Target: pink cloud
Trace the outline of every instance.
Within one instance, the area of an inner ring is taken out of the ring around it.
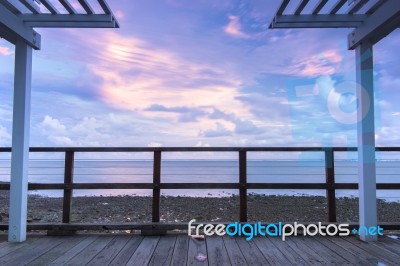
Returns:
[[[229,15],[229,20],[230,20],[228,24],[224,29],[225,33],[226,33],[229,35],[239,38],[249,38],[250,36],[242,31],[241,26],[239,19],[239,17],[231,15],[230,17]]]
[[[343,59],[340,53],[340,51],[336,50],[327,50],[317,55],[312,55],[294,60],[292,61],[291,66],[288,70],[291,74],[299,76],[309,76],[330,75],[336,73],[340,69]]]
[[[0,46],[0,55],[9,56],[7,55],[12,55],[13,53],[8,47],[4,47]]]
[[[123,36],[111,31],[104,32],[103,37],[108,42],[99,42],[95,39],[87,39],[85,34],[74,31],[75,39],[85,39],[82,49],[91,51],[86,58],[82,57],[77,60],[84,60],[90,72],[96,76],[99,83],[98,88],[98,94],[103,102],[116,108],[135,111],[147,120],[161,120],[167,123],[175,123],[173,127],[169,125],[168,130],[177,131],[186,136],[198,136],[198,131],[211,129],[215,127],[215,120],[211,120],[205,117],[201,117],[193,123],[176,123],[178,114],[171,112],[149,112],[145,110],[150,106],[156,104],[167,106],[186,106],[192,108],[201,108],[207,112],[212,112],[211,107],[215,107],[221,110],[233,112],[240,117],[251,116],[247,107],[235,97],[241,94],[240,89],[242,82],[236,75],[214,65],[196,62],[184,58],[178,53],[162,47],[155,46],[145,40],[134,37]],[[222,118],[220,123],[224,123]]]

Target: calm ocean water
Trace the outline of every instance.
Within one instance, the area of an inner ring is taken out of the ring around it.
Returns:
[[[75,165],[74,182],[107,183],[152,182],[152,170],[153,164],[151,160],[76,160]],[[325,177],[324,160],[316,160],[300,161],[296,160],[248,160],[248,182],[265,182],[276,183],[280,182],[295,183],[324,183]],[[238,182],[238,161],[228,160],[166,160],[162,162],[161,177],[162,182],[181,182],[192,183],[201,182],[205,183],[222,182]],[[63,183],[64,160],[31,160],[29,171],[29,182],[38,183]],[[377,181],[383,183],[400,183],[400,161],[396,160],[377,161]],[[336,182],[357,182],[357,162],[353,160],[340,160],[335,162],[335,172]],[[214,196],[226,196],[237,194],[237,190],[162,190],[163,195]],[[74,190],[74,196],[91,195],[151,195],[151,190]],[[325,195],[325,190],[249,190],[249,193],[255,193],[271,195]],[[400,191],[392,190],[379,190],[378,197],[390,201],[400,201]],[[0,160],[0,181],[9,181],[10,175],[10,160]],[[62,196],[62,191],[33,191],[32,193],[50,196]],[[337,190],[337,196],[357,196],[358,192],[354,190]]]

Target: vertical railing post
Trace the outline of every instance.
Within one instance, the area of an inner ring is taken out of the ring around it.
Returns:
[[[74,161],[74,151],[66,151],[65,154],[65,159],[64,180],[64,185],[68,187],[64,189],[63,202],[63,213],[62,222],[65,223],[70,223],[71,219],[72,199],[73,195],[73,191],[70,187],[73,183]]]
[[[154,152],[153,173],[153,192],[152,213],[152,222],[160,222],[160,193],[161,173],[161,151],[157,150],[155,151]]]
[[[331,149],[326,149],[325,152],[325,169],[326,185],[327,183],[328,187],[326,190],[327,206],[328,218],[328,222],[335,222],[337,221],[336,216],[336,200],[334,184],[335,184],[334,160],[334,151]]]
[[[247,160],[246,151],[242,150],[243,151],[239,151],[239,195],[240,205],[239,218],[240,222],[246,222],[247,220]]]

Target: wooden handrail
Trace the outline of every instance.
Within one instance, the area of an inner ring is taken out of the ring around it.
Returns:
[[[29,152],[58,152],[65,153],[64,183],[28,183],[28,190],[52,190],[54,189],[63,190],[63,213],[62,220],[63,224],[67,224],[71,223],[71,215],[73,195],[73,189],[153,189],[152,206],[152,223],[160,223],[160,201],[161,189],[239,189],[239,222],[247,222],[247,193],[249,189],[298,189],[325,190],[327,201],[327,221],[332,223],[337,221],[336,212],[336,196],[335,194],[337,189],[358,189],[358,183],[339,183],[335,182],[335,152],[356,151],[357,149],[353,147],[348,148],[346,147],[54,147],[32,147]],[[74,156],[76,152],[149,152],[153,153],[153,178],[152,183],[74,183]],[[247,177],[247,156],[249,152],[323,152],[325,160],[325,183],[249,183]],[[162,152],[237,152],[239,164],[238,175],[238,181],[230,183],[168,183],[162,182],[161,177]],[[377,183],[377,189],[394,190],[400,190],[400,183]],[[400,151],[400,147],[377,147],[376,150],[383,152],[393,152]],[[10,184],[6,182],[0,182],[0,190],[9,190]],[[0,148],[0,152],[11,152],[11,148]]]

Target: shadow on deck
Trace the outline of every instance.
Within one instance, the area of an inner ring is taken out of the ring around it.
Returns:
[[[397,265],[400,261],[400,238],[396,239],[385,236],[380,238],[378,242],[370,243],[364,243],[353,237],[291,237],[284,242],[280,239],[271,237],[267,238],[261,237],[248,241],[241,237],[208,237],[203,240],[192,239],[182,234],[174,234],[162,236],[118,235],[83,235],[56,237],[41,235],[29,235],[26,242],[18,244],[7,242],[7,235],[0,234],[0,265],[133,265],[290,265],[318,265],[322,264],[335,265]]]

